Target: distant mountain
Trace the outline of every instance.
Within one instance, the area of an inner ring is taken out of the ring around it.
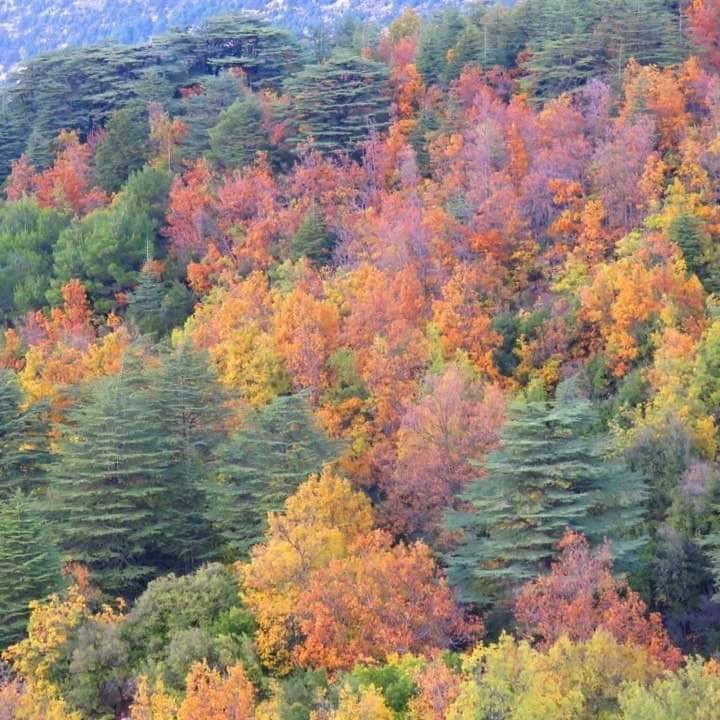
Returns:
[[[404,7],[413,7],[423,14],[445,6],[469,4],[469,0],[1,0],[0,5],[0,77],[17,63],[41,53],[68,46],[93,44],[107,40],[124,43],[140,42],[171,29],[191,27],[212,15],[233,11],[245,11],[303,33],[319,25],[332,22],[348,14],[383,24],[397,16]]]

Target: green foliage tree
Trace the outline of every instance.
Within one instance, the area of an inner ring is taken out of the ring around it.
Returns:
[[[238,584],[233,572],[219,564],[208,564],[189,575],[178,577],[171,575],[152,581],[135,603],[121,629],[121,634],[128,647],[132,667],[149,669],[153,675],[162,675],[169,687],[182,690],[186,673],[193,661],[206,659],[217,664],[228,663],[241,656],[247,658],[249,671],[253,664],[251,653],[245,655],[247,648],[245,638],[251,637],[255,629],[253,618],[240,605]]]
[[[160,428],[165,451],[168,455],[164,473],[167,490],[165,501],[166,521],[171,529],[162,546],[165,567],[185,571],[195,567],[213,552],[213,535],[207,517],[207,487],[210,480],[212,463],[220,442],[225,439],[225,424],[228,416],[225,393],[205,355],[197,351],[187,342],[183,342],[163,355],[161,364],[157,370],[148,374],[150,400],[162,420]]]
[[[158,548],[172,542],[173,518],[168,516],[168,500],[167,469],[171,459],[171,450],[162,434],[163,420],[161,409],[157,404],[149,402],[139,358],[128,356],[119,375],[98,379],[84,390],[60,427],[57,458],[51,470],[51,487],[49,493],[49,511],[58,527],[60,546],[67,559],[86,565],[99,588],[111,595],[133,595],[148,580],[163,571]]]
[[[324,215],[321,209],[313,204],[306,213],[296,233],[292,239],[290,248],[292,261],[296,261],[302,257],[306,257],[317,265],[323,265],[327,263],[330,257],[334,243],[334,239],[326,225]]]
[[[128,316],[143,334],[153,337],[158,337],[164,333],[166,326],[162,305],[165,292],[164,282],[151,270],[145,267],[139,275],[138,282],[133,291],[128,296]]]
[[[597,414],[591,403],[573,392],[552,402],[537,400],[527,401],[515,407],[503,433],[501,449],[490,455],[485,466],[486,476],[471,484],[461,496],[466,510],[447,514],[447,530],[460,535],[459,544],[447,555],[448,577],[464,600],[483,605],[536,574],[549,564],[556,543],[568,527],[583,533],[596,542],[611,538],[616,557],[627,561],[643,542],[642,531],[645,495],[644,482],[620,461],[607,457],[607,441],[597,435]]]
[[[384,130],[389,124],[389,98],[385,89],[387,71],[384,65],[345,52],[332,55],[325,63],[308,66],[285,82],[285,89],[291,97],[291,119],[296,127],[296,134],[291,140],[296,143],[312,139],[316,147],[323,152],[350,151],[357,149],[358,143],[367,138],[371,132]]]
[[[199,87],[197,92],[192,93],[182,100],[181,105],[183,113],[182,117],[188,129],[188,133],[182,140],[183,155],[189,159],[194,159],[208,152],[210,148],[210,130],[216,124],[221,113],[241,97],[244,89],[243,84],[240,79],[227,72],[222,72],[218,75],[198,78],[196,83]]]
[[[115,111],[110,118],[105,129],[105,135],[94,152],[95,173],[100,185],[109,192],[117,192],[122,186],[132,172],[141,168],[149,156],[149,126],[147,112],[141,104],[133,104]]]
[[[60,235],[70,222],[69,218],[53,210],[38,208],[31,199],[23,199],[14,203],[0,204],[0,321],[13,321],[29,312],[44,306],[52,272],[52,253]]]
[[[334,457],[337,448],[316,425],[305,396],[298,394],[279,397],[265,407],[249,413],[242,428],[232,436],[219,452],[218,479],[213,488],[213,499],[210,516],[232,556],[247,554],[252,546],[262,540],[266,525],[267,512],[280,510],[284,501],[311,473],[319,471],[322,465]]]
[[[669,224],[667,230],[668,237],[681,248],[689,271],[695,273],[701,281],[708,292],[717,292],[720,288],[720,274],[719,270],[712,261],[712,256],[716,251],[701,219],[691,212],[687,211],[678,214]]]
[[[0,502],[0,648],[4,648],[17,641],[23,636],[29,612],[30,600],[40,599],[59,589],[61,585],[60,566],[60,557],[38,503],[19,492]]]
[[[0,498],[6,499],[11,496],[18,490],[28,493],[41,488],[45,481],[44,467],[50,459],[47,437],[48,425],[46,404],[40,403],[23,408],[23,396],[14,372],[7,370],[0,371]]]
[[[130,291],[137,283],[142,266],[147,259],[153,256],[156,245],[164,249],[164,241],[158,242],[159,232],[163,223],[170,181],[165,172],[147,167],[132,174],[116,202],[108,208],[97,210],[74,222],[62,232],[55,246],[53,258],[54,275],[48,297],[51,302],[60,302],[60,288],[71,279],[77,278],[83,282],[97,312],[106,312],[117,307],[117,294]]]
[[[210,131],[210,150],[209,157],[222,169],[235,169],[252,163],[258,151],[266,150],[268,146],[267,134],[263,127],[262,111],[259,101],[248,93],[244,98],[237,100],[220,114],[217,122]]]
[[[687,665],[676,673],[657,680],[649,686],[638,682],[626,683],[619,696],[620,717],[624,720],[651,720],[657,718],[673,718],[673,720],[701,720],[712,717],[720,702],[720,675],[710,667],[706,666],[701,657],[689,658]]]

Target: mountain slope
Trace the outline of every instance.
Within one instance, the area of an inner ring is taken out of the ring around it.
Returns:
[[[350,13],[361,18],[383,23],[393,18],[405,7],[412,6],[424,13],[445,6],[466,4],[460,0],[268,0],[127,0],[4,0],[0,5],[0,77],[17,63],[40,53],[70,45],[86,45],[108,40],[126,43],[140,42],[171,29],[191,26],[214,14],[243,10],[302,32]]]

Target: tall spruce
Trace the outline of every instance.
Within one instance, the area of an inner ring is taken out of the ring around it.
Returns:
[[[643,543],[642,531],[646,491],[644,481],[619,461],[608,457],[608,436],[599,435],[597,412],[588,400],[571,393],[553,402],[527,401],[515,407],[502,435],[501,449],[490,455],[485,465],[486,475],[471,484],[460,497],[465,509],[447,514],[447,530],[460,535],[459,544],[447,555],[448,577],[465,601],[484,605],[547,568],[556,544],[568,527],[582,532],[595,542],[612,541],[614,555],[621,561],[630,559]]]
[[[0,501],[11,496],[19,489],[26,493],[41,489],[45,482],[44,467],[49,459],[47,435],[48,429],[48,409],[45,403],[38,403],[24,408],[22,392],[14,372],[3,369],[0,373]]]
[[[19,492],[0,502],[0,650],[22,638],[29,614],[29,604],[32,600],[41,599],[61,587],[60,556],[38,502]]]
[[[163,418],[160,405],[149,401],[141,359],[128,352],[119,375],[98,379],[85,388],[59,429],[57,461],[52,466],[48,508],[58,527],[60,547],[67,559],[86,565],[99,588],[111,595],[133,595],[150,579],[165,570],[158,548],[167,542],[174,527],[173,518],[168,516],[168,487],[166,471],[172,459],[171,447],[163,433]]]
[[[218,478],[214,488],[211,516],[225,544],[229,556],[244,555],[263,538],[268,512],[280,510],[284,501],[311,473],[316,472],[336,455],[338,448],[317,426],[304,393],[279,397],[267,406],[250,412],[242,428],[221,448],[218,467]]]

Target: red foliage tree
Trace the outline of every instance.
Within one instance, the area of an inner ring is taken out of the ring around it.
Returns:
[[[334,560],[327,567],[313,573],[297,604],[304,641],[296,650],[297,660],[304,665],[326,668],[331,671],[350,668],[358,662],[384,661],[390,653],[425,653],[448,646],[453,639],[471,634],[455,605],[450,591],[439,574],[429,549],[422,543],[392,546],[390,535],[377,531],[360,538],[347,557]]]
[[[640,596],[612,574],[612,557],[606,545],[593,553],[585,536],[569,531],[558,544],[562,554],[553,565],[549,574],[530,581],[520,591],[515,602],[515,616],[520,630],[535,639],[541,647],[548,647],[564,634],[574,641],[588,640],[598,628],[608,631],[620,642],[630,643],[646,648],[650,656],[669,669],[676,669],[682,663],[682,653],[673,645],[664,628],[659,613],[647,613],[647,608]]]

